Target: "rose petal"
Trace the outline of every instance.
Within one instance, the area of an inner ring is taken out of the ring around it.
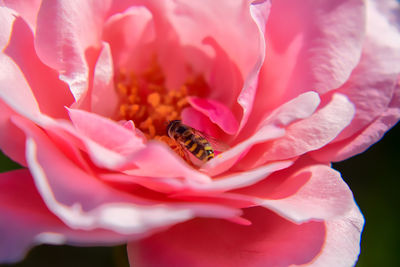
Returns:
[[[2,51],[4,47],[8,44],[11,34],[12,30],[12,26],[15,19],[15,12],[12,10],[8,8],[1,6],[0,7],[0,47]]]
[[[258,101],[255,105],[261,105],[265,110],[294,97],[293,96],[311,89],[321,93],[340,87],[348,78],[360,59],[365,29],[365,6],[363,1],[355,0],[343,0],[331,2],[319,1],[307,1],[285,0],[273,3],[266,28],[267,56],[261,75],[262,79],[259,86],[261,94],[265,93],[265,97],[257,97]]]
[[[195,129],[205,133],[210,136],[211,136],[216,139],[224,137],[224,133],[216,124],[212,123],[208,117],[202,113],[191,107],[187,107],[182,110],[181,117],[183,123],[192,127]]]
[[[283,161],[265,165],[256,169],[235,173],[230,173],[224,176],[216,177],[207,183],[200,183],[193,179],[187,179],[187,181],[182,181],[181,177],[182,175],[177,174],[172,170],[167,171],[161,175],[157,175],[155,171],[151,177],[151,173],[141,173],[141,170],[124,171],[131,175],[109,174],[101,175],[102,178],[109,181],[116,181],[126,183],[136,183],[148,188],[161,192],[168,193],[174,193],[174,195],[182,195],[189,196],[193,195],[200,196],[198,195],[206,196],[209,194],[214,194],[217,192],[223,192],[251,185],[267,177],[274,172],[286,168],[292,164],[292,161]],[[136,176],[138,174],[141,176]]]
[[[10,118],[18,115],[0,100],[0,128],[2,129],[0,132],[0,145],[2,152],[12,159],[14,161],[18,163],[23,166],[26,166],[25,153],[25,136],[23,132],[11,122]]]
[[[84,136],[108,149],[115,151],[123,155],[129,154],[144,148],[143,140],[132,131],[128,130],[117,123],[116,122],[93,113],[75,109],[68,109],[71,120],[77,131]]]
[[[36,22],[37,14],[39,10],[42,0],[3,0],[2,3],[9,8],[14,10],[28,23],[30,27],[34,30],[36,26]]]
[[[247,1],[219,1],[218,7],[207,0],[206,2],[189,4],[184,1],[165,2],[153,1],[146,1],[145,5],[154,16],[154,26],[157,34],[156,39],[156,48],[158,59],[166,75],[166,83],[168,88],[175,88],[181,84],[188,71],[186,66],[190,64],[196,72],[209,73],[210,65],[216,67],[221,59],[219,52],[223,51],[227,55],[236,55],[230,58],[230,64],[218,65],[224,68],[217,70],[225,74],[232,74],[236,78],[235,68],[239,69],[242,79],[252,76],[238,100],[239,104],[245,106],[246,112],[251,110],[252,96],[255,90],[257,73],[262,64],[264,52],[264,43],[263,34],[259,31],[264,27],[257,25],[265,22],[269,5],[259,1],[254,5]],[[230,88],[229,92],[237,97],[242,89],[239,83],[226,82],[223,74],[218,77],[206,77],[212,88],[220,88],[214,91],[218,96],[212,98],[223,103],[227,96],[217,92],[225,92],[230,84],[234,84],[237,88]],[[239,114],[240,106],[235,103],[235,114]],[[233,31],[224,25],[237,25]],[[264,10],[259,12],[250,11],[257,8]],[[224,21],[223,25],[219,21]]]
[[[400,106],[398,99],[400,67],[400,29],[395,27],[396,23],[388,20],[391,14],[397,14],[400,10],[397,4],[393,5],[380,3],[379,4],[372,1],[367,4],[367,33],[362,57],[359,66],[355,69],[348,82],[341,88],[338,91],[348,95],[349,99],[355,104],[356,110],[355,117],[350,125],[334,140],[332,145],[323,148],[319,151],[313,154],[316,159],[320,160],[339,161],[360,153],[366,149],[381,138],[385,132],[399,120],[400,112],[397,107]],[[386,5],[387,11],[382,7]]]
[[[78,101],[88,88],[88,79],[89,69],[85,57],[85,53],[88,48],[99,48],[101,45],[100,41],[103,21],[110,4],[110,0],[102,0],[79,2],[81,1],[44,0],[41,5],[37,19],[37,24],[35,46],[38,56],[44,63],[60,72],[60,78],[68,84],[76,101]]]
[[[269,177],[265,180],[259,183],[244,189],[237,190],[234,192],[261,198],[263,206],[273,210],[294,222],[301,222],[308,221],[312,219],[322,220],[331,219],[335,217],[341,216],[350,210],[351,206],[354,201],[352,194],[348,187],[341,178],[340,174],[329,167],[324,165],[313,165],[308,167],[302,168],[291,175],[277,173]]]
[[[367,31],[366,38],[363,49],[363,54],[360,62],[349,79],[348,83],[337,91],[348,96],[350,100],[356,105],[356,114],[350,126],[346,128],[336,140],[340,141],[352,135],[362,129],[386,110],[392,98],[393,92],[400,74],[400,29],[396,29],[387,18],[387,14],[381,13],[379,9],[380,4],[373,1],[369,1],[367,7]],[[398,7],[386,12],[400,12],[400,8]]]
[[[210,183],[211,179],[209,176],[196,170],[191,167],[181,158],[174,153],[165,145],[159,142],[151,141],[146,144],[146,147],[129,156],[129,162],[134,164],[135,168],[122,171],[126,174],[132,175],[157,177],[166,179],[175,178],[184,179],[184,183],[191,184],[191,183],[198,184]]]
[[[206,37],[202,43],[209,45],[214,50],[215,56],[209,60],[207,68],[203,71],[202,69],[198,70],[201,73],[206,73],[206,81],[209,87],[210,87],[208,91],[203,89],[198,94],[198,96],[207,96],[207,98],[216,101],[229,109],[235,120],[239,120],[242,116],[243,108],[238,105],[238,101],[237,99],[242,90],[244,91],[248,88],[242,89],[244,80],[247,77],[243,77],[241,71],[224,48],[220,46],[214,38],[210,37]],[[251,103],[242,103],[245,105],[251,105]],[[222,77],[230,77],[228,78],[222,79]],[[196,62],[200,66],[202,65]],[[196,71],[198,68],[196,65]]]
[[[284,104],[267,118],[265,118],[255,131],[256,131],[252,136],[248,137],[242,142],[236,145],[227,151],[220,154],[212,160],[202,166],[203,169],[213,176],[217,175],[229,169],[242,157],[250,150],[253,145],[275,139],[284,136],[285,132],[281,127],[288,125],[297,120],[309,117],[315,110],[319,104],[319,96],[314,92],[309,92],[303,94],[292,100]]]
[[[114,64],[118,68],[123,68],[135,71],[142,71],[143,66],[147,64],[153,53],[151,43],[154,42],[155,38],[154,22],[152,20],[152,15],[146,7],[140,6],[132,6],[121,12],[119,12],[110,17],[105,23],[103,31],[103,40],[109,43]]]
[[[225,191],[232,190],[251,185],[256,183],[261,180],[266,178],[272,173],[279,170],[284,169],[288,167],[294,163],[291,161],[281,161],[267,164],[258,168],[240,172],[227,174],[227,175],[215,177],[211,183],[198,185],[194,187],[194,193],[204,192]]]
[[[250,7],[250,10],[252,18],[256,24],[260,35],[259,38],[259,54],[254,66],[245,79],[243,88],[239,96],[237,101],[241,106],[243,110],[243,116],[240,122],[239,131],[242,130],[248,121],[248,120],[253,108],[259,81],[259,77],[262,66],[265,60],[265,56],[266,42],[264,37],[265,33],[265,27],[267,20],[269,16],[271,5],[271,1],[253,1]]]
[[[361,153],[370,147],[374,143],[381,139],[385,133],[399,121],[400,117],[400,84],[399,82],[394,93],[393,98],[386,111],[382,113],[380,117],[374,121],[360,132],[350,138],[346,139],[342,141],[329,144],[321,149],[310,153],[311,156],[316,160],[325,162],[332,161],[341,161],[357,154]]]
[[[139,237],[161,228],[199,216],[225,218],[237,218],[240,214],[240,210],[213,204],[166,204],[147,199],[134,196],[116,189],[105,184],[90,173],[86,173],[75,165],[57,148],[50,141],[37,127],[22,120],[15,121],[29,136],[27,143],[27,162],[39,192],[50,210],[60,218],[66,224],[75,229],[87,230],[100,229],[110,230],[122,234],[128,234],[134,237]]]
[[[211,99],[204,99],[196,97],[189,97],[188,100],[191,106],[198,111],[202,113],[209,118],[212,122],[216,124],[223,130],[228,134],[232,135],[236,133],[238,129],[239,125],[236,119],[230,110],[226,106],[219,102]]]
[[[245,218],[253,223],[249,226],[242,226],[219,220],[198,219],[177,225],[166,231],[155,235],[149,238],[128,244],[128,254],[131,265],[136,266],[244,266],[285,266],[308,263],[317,255],[321,248],[325,237],[325,228],[322,222],[311,222],[298,225],[290,222],[265,209],[259,207],[257,208],[246,209]]]
[[[295,157],[320,148],[327,144],[331,141],[350,123],[354,113],[354,107],[345,96],[339,94],[335,94],[330,102],[309,117],[294,123],[286,128],[286,133],[284,137],[278,139],[271,143],[267,143],[254,146],[243,160],[243,166],[258,166],[268,161],[273,161],[287,159]]]
[[[114,87],[114,80],[113,82],[114,74],[113,63],[112,61],[110,48],[107,43],[103,43],[103,47],[101,51],[94,70],[93,88],[91,94],[91,111],[97,114],[107,117],[113,117],[117,108],[118,103],[119,99],[116,91]]]
[[[40,108],[41,112],[54,118],[69,118],[64,107],[73,104],[73,98],[66,84],[59,80],[57,72],[42,63],[37,56],[34,46],[34,38],[32,30],[29,27],[21,18],[17,18],[14,23],[13,28],[13,32],[9,43],[4,52],[13,59],[23,74]]]
[[[253,135],[248,139],[229,149],[229,150],[218,155],[214,158],[203,165],[201,170],[208,173],[211,176],[215,176],[220,174],[228,170],[237,163],[237,162],[244,154],[248,152],[251,147],[255,144],[264,142],[278,138],[284,136],[285,131],[278,127],[271,125],[266,125],[261,128]]]
[[[40,111],[37,103],[23,75],[17,65],[5,54],[1,53],[0,56],[0,66],[2,67],[0,71],[0,97],[3,101],[6,104],[18,113],[29,118],[34,121],[41,117]]]
[[[345,216],[326,222],[326,238],[323,249],[310,266],[315,267],[335,266],[342,267],[352,266],[356,261],[360,252],[360,240],[362,229],[363,229],[364,219],[355,203],[353,203],[353,207]]]
[[[11,263],[22,259],[31,246],[43,243],[59,245],[64,243],[75,244],[94,244],[113,245],[120,244],[127,240],[127,237],[114,232],[97,229],[90,231],[75,230],[68,227],[59,219],[49,211],[36,189],[28,169],[22,169],[0,174],[0,234],[2,238],[0,240],[0,262]]]

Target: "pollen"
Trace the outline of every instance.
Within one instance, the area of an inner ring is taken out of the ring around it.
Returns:
[[[142,72],[138,73],[124,69],[119,69],[115,76],[115,87],[120,99],[120,103],[118,113],[118,120],[132,120],[137,128],[142,131],[148,140],[153,139],[164,142],[168,145],[180,156],[184,157],[184,152],[180,145],[166,135],[166,128],[168,121],[181,119],[181,114],[182,110],[189,106],[187,98],[189,94],[199,96],[209,88],[202,75],[189,73],[184,83],[177,88],[167,88],[166,83],[166,78],[156,56],[154,56],[148,68]]]

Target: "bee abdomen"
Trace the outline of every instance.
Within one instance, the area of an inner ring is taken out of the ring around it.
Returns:
[[[204,146],[205,156],[206,154],[205,159],[207,161],[208,161],[212,159],[213,157],[214,159],[215,154],[214,156],[214,151],[211,146],[211,145],[208,144]]]

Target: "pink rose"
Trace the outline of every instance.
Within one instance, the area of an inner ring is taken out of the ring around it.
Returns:
[[[400,38],[397,1],[350,0],[314,1],[281,0],[277,1],[186,1],[48,0],[28,1],[4,0],[0,6],[0,44],[3,49],[0,58],[0,147],[5,154],[26,168],[0,174],[0,261],[5,262],[19,261],[31,246],[41,244],[113,245],[127,243],[130,261],[133,266],[352,266],[357,259],[363,219],[350,191],[338,172],[330,168],[330,162],[343,160],[367,149],[400,119]],[[229,145],[226,151],[216,151],[213,159],[199,165],[179,144],[166,136],[166,123],[176,119]]]

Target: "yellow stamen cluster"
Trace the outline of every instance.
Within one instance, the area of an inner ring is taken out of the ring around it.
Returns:
[[[153,139],[158,135],[164,135],[167,121],[180,119],[180,114],[183,108],[188,107],[187,98],[187,86],[183,85],[177,90],[168,90],[165,86],[165,78],[161,69],[156,60],[153,60],[150,67],[138,76],[134,73],[128,73],[121,69],[117,79],[116,85],[121,101],[119,112],[120,119],[128,120],[132,120],[135,124],[149,139]]]
[[[120,97],[120,102],[118,120],[132,120],[137,128],[141,130],[148,139],[155,139],[165,142],[181,156],[184,157],[184,153],[174,141],[166,136],[166,128],[169,121],[181,119],[181,113],[184,108],[189,106],[187,99],[188,93],[195,95],[200,95],[199,93],[207,90],[207,85],[202,75],[190,75],[184,84],[175,90],[171,90],[166,87],[164,74],[155,56],[149,67],[143,73],[139,74],[120,69],[116,76],[115,85],[117,91]]]

